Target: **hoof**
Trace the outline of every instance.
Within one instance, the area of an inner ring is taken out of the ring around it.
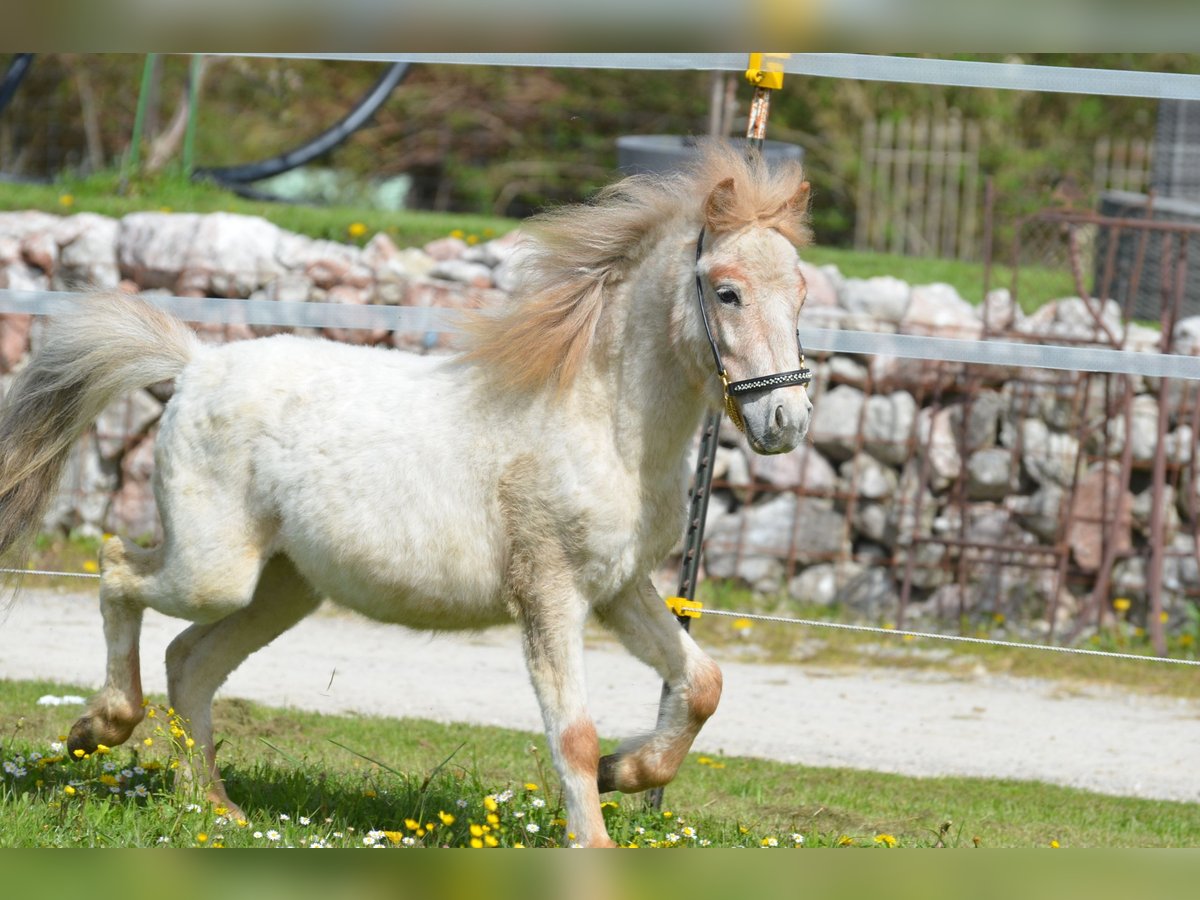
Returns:
[[[621,757],[615,754],[609,754],[600,758],[598,766],[597,779],[599,793],[605,793],[619,790],[617,783],[617,770]]]
[[[75,751],[82,750],[84,754],[93,754],[100,742],[95,736],[94,722],[93,717],[89,715],[81,718],[74,723],[68,735],[67,743],[68,757],[73,760],[81,758]]]

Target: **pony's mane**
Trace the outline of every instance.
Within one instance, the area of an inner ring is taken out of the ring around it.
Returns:
[[[600,322],[606,288],[616,283],[655,245],[665,225],[677,220],[690,221],[698,231],[702,222],[714,235],[752,225],[775,229],[799,247],[811,241],[806,209],[796,207],[795,198],[807,195],[800,163],[790,162],[768,166],[757,153],[747,155],[744,147],[721,141],[704,141],[694,164],[682,173],[666,176],[637,174],[602,189],[591,202],[547,211],[525,222],[521,261],[512,302],[497,314],[477,314],[468,321],[466,357],[487,365],[502,382],[517,389],[533,389],[548,384],[563,388],[573,381],[585,361]],[[721,203],[706,203],[716,187],[731,180],[732,190],[720,190]]]

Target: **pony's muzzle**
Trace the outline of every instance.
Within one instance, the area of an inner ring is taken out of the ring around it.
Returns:
[[[756,453],[767,455],[789,452],[801,443],[807,434],[812,412],[812,405],[804,386],[788,386],[750,397],[743,398],[739,404],[749,444]]]

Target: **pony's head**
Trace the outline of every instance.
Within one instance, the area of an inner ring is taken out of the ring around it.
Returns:
[[[759,454],[785,453],[795,448],[806,436],[813,408],[806,390],[807,376],[797,334],[798,318],[806,296],[806,283],[799,270],[796,248],[810,240],[806,220],[810,188],[797,164],[771,173],[760,159],[733,165],[728,154],[707,157],[725,165],[727,174],[710,188],[703,206],[703,226],[698,236],[696,301],[706,318],[716,375],[723,368],[726,406],[734,422],[742,428],[751,447]]]

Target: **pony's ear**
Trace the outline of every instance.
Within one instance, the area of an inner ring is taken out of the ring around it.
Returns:
[[[810,200],[811,188],[810,183],[806,180],[801,182],[800,186],[789,202],[788,205],[793,214],[800,216],[807,214]]]
[[[721,231],[729,219],[729,213],[733,206],[736,197],[733,177],[728,177],[717,184],[710,193],[704,205],[704,214],[706,226],[713,233]]]

